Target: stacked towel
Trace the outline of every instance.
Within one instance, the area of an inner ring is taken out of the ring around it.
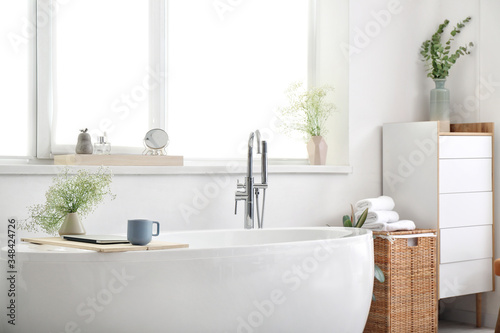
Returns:
[[[365,223],[371,223],[382,222],[386,223],[395,222],[399,220],[399,215],[397,212],[393,211],[370,211],[367,213],[367,217]],[[356,222],[364,211],[357,211],[355,214]]]
[[[355,214],[355,220],[357,221],[365,209],[368,209],[367,217],[365,222],[363,228],[369,229],[373,231],[385,231],[412,230],[416,229],[415,222],[408,220],[400,220],[399,214],[393,210],[395,206],[394,200],[390,197],[386,196],[379,196],[381,197],[364,199],[359,201],[355,204],[356,213]]]
[[[364,223],[363,228],[369,229],[373,231],[410,231],[416,229],[416,227],[413,221],[409,220],[399,220],[401,221],[386,223],[388,222],[384,222]]]
[[[369,212],[378,211],[391,211],[394,209],[395,205],[394,201],[391,197],[387,196],[379,196],[381,197],[364,199],[359,201],[355,204],[355,211],[364,211],[367,207]]]

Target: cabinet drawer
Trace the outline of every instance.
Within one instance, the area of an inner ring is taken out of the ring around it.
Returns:
[[[492,267],[493,263],[491,258],[446,264],[440,264],[439,279],[439,298],[444,298],[476,293],[492,291],[493,287],[492,274],[493,276]]]
[[[471,193],[454,193],[440,194],[439,199],[439,228],[461,227],[479,225],[488,225],[492,224],[493,214],[492,192],[473,192]]]
[[[439,136],[439,158],[492,158],[492,136]]]
[[[479,226],[458,228],[440,229],[440,263],[446,263],[487,258],[491,258],[493,254],[492,251],[492,228],[491,224],[486,226]]]
[[[492,159],[439,159],[439,193],[446,193],[469,192],[484,191],[492,191]]]

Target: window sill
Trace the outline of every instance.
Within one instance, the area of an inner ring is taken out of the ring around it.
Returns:
[[[193,175],[216,174],[246,174],[246,163],[233,162],[232,164],[222,165],[208,165],[164,166],[111,166],[109,167],[115,175]],[[268,173],[273,174],[347,174],[352,173],[352,166],[344,166],[324,165],[320,166],[302,165],[268,165]],[[61,165],[24,163],[13,163],[0,165],[0,175],[54,175],[60,172],[61,169],[65,167]],[[97,169],[97,166],[70,166],[68,168],[77,170],[83,167],[91,169]],[[254,163],[254,173],[258,174],[259,164]]]

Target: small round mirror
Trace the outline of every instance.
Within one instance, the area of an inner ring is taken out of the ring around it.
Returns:
[[[164,151],[167,146],[169,142],[169,138],[167,133],[162,129],[156,128],[148,131],[144,138],[144,144],[148,150],[144,154],[152,154],[156,155],[158,154],[162,155],[166,153]]]

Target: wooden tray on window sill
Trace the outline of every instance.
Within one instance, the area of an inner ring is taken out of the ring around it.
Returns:
[[[54,165],[76,165],[107,166],[183,166],[183,156],[163,156],[141,155],[118,155],[114,154],[108,155],[78,154],[73,154],[69,155],[54,155]]]

